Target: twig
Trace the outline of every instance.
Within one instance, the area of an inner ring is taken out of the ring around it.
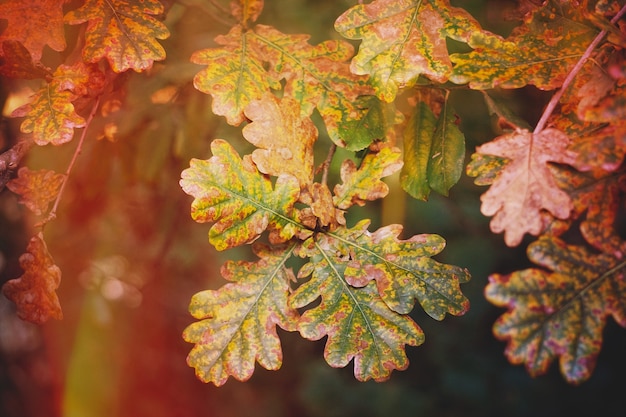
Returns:
[[[88,129],[94,117],[99,106],[100,99],[99,95],[96,100],[82,132],[76,149],[64,175],[64,178],[52,208],[47,217],[36,225],[43,227],[50,221],[56,218],[56,213],[62,196],[68,181],[70,174],[81,151],[86,135]]]
[[[607,33],[607,29],[604,29],[595,37],[579,60],[569,73],[563,83],[561,87],[552,97],[535,128],[533,133],[536,134],[540,133],[545,127],[546,123],[558,104],[566,89],[567,89],[583,66],[590,57],[593,51]],[[610,20],[611,24],[613,24],[619,20],[626,12],[626,5],[624,5],[620,11]]]
[[[336,144],[333,143],[329,149],[329,151],[327,157],[320,167],[321,170],[322,168],[322,178],[321,183],[323,184],[327,184],[328,175],[329,169],[331,162],[336,150]]]

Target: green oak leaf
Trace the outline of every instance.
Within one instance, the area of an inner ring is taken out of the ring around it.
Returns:
[[[290,305],[296,308],[306,307],[321,296],[321,304],[304,312],[298,324],[298,329],[302,336],[311,340],[318,340],[327,335],[324,356],[328,364],[334,367],[344,367],[354,358],[354,374],[357,380],[362,381],[370,379],[381,381],[388,379],[394,369],[405,370],[409,363],[404,349],[404,345],[417,346],[424,342],[424,335],[419,326],[409,317],[390,310],[380,297],[373,283],[361,288],[352,287],[342,278],[346,264],[335,260],[333,250],[316,243],[312,238],[305,242],[300,250],[300,256],[310,257],[309,263],[305,264],[298,273],[299,279],[311,275],[311,279],[299,287],[290,298]]]
[[[383,227],[372,233],[367,230],[369,220],[363,220],[350,229],[339,229],[320,238],[320,245],[332,247],[339,252],[339,261],[346,263],[344,277],[349,284],[358,287],[367,285],[370,281],[375,280],[380,295],[389,308],[401,314],[407,314],[413,309],[416,298],[427,314],[437,320],[442,320],[446,314],[461,315],[469,310],[469,302],[460,289],[459,284],[469,281],[470,277],[468,270],[456,266],[440,263],[430,258],[441,252],[445,245],[444,238],[434,234],[420,234],[405,240],[397,239],[403,229],[401,225],[390,225]]]

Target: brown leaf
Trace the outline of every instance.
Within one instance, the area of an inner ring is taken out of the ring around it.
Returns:
[[[39,170],[35,171],[31,170],[27,167],[21,167],[18,172],[18,176],[7,183],[7,188],[20,196],[19,202],[25,205],[37,215],[41,215],[48,209],[49,203],[53,201],[57,196],[65,175],[48,170]]]
[[[55,291],[59,286],[61,278],[61,271],[49,254],[42,232],[32,237],[27,246],[27,252],[21,255],[19,259],[20,266],[24,269],[24,273],[21,277],[7,281],[2,288],[3,294],[17,305],[17,314],[21,319],[41,325],[51,318],[62,320],[63,316],[57,295]]]
[[[51,76],[50,70],[40,63],[33,61],[30,53],[21,42],[13,40],[7,40],[1,43],[0,60],[0,75],[12,78],[34,79],[39,78],[43,78],[49,80]]]

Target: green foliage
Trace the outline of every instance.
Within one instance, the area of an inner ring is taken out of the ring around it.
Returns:
[[[32,2],[49,36],[29,36],[41,29],[22,15],[19,0],[0,3],[0,13],[8,23],[0,36],[0,74],[18,81],[35,79],[32,95],[11,97],[22,104],[11,113],[20,122],[20,144],[0,157],[2,181],[14,172],[25,148],[72,143],[76,129],[83,129],[64,176],[49,170],[22,170],[6,186],[39,216],[34,225],[37,231],[21,260],[25,275],[4,285],[4,293],[16,303],[20,317],[39,323],[62,315],[56,292],[61,274],[46,246],[43,230],[53,219],[82,148],[120,140],[132,143],[119,157],[89,161],[158,183],[170,157],[190,161],[178,185],[191,197],[191,218],[199,223],[210,223],[209,241],[219,252],[251,244],[258,260],[226,262],[220,273],[229,282],[219,289],[197,292],[189,308],[197,321],[187,326],[182,337],[194,345],[187,359],[201,380],[222,386],[230,377],[249,380],[257,362],[266,369],[279,369],[283,354],[277,326],[311,340],[326,338],[324,357],[332,367],[345,367],[353,360],[355,379],[382,381],[409,365],[405,347],[422,345],[426,336],[411,314],[416,304],[434,320],[466,314],[470,304],[459,285],[470,281],[468,269],[434,260],[444,249],[445,240],[437,234],[419,234],[402,239],[403,225],[389,224],[369,232],[370,219],[351,219],[356,207],[387,199],[393,183],[414,198],[426,201],[432,191],[447,197],[465,170],[477,185],[490,187],[481,197],[481,213],[492,218],[491,231],[504,234],[504,244],[517,247],[530,234],[529,259],[540,267],[490,276],[485,298],[508,309],[493,326],[496,337],[509,341],[506,354],[512,363],[525,363],[531,375],[543,374],[557,357],[566,380],[578,384],[590,377],[600,350],[607,315],[626,328],[622,268],[626,246],[618,229],[618,209],[623,203],[626,144],[623,1],[522,2],[514,14],[520,23],[506,38],[485,29],[469,12],[444,0],[377,0],[351,7],[336,18],[333,29],[348,40],[328,39],[312,45],[309,34],[287,34],[258,20],[263,16],[264,0],[167,4],[154,0],[90,0],[64,8],[50,0]],[[465,137],[450,96],[483,89],[487,112],[498,120],[494,138],[478,146],[467,164]],[[185,30],[178,18],[195,7],[215,8],[216,21],[228,24],[209,46],[166,44],[171,30]],[[498,92],[530,86],[551,92],[551,97],[536,126],[495,98]],[[224,117],[228,139],[214,138],[215,116]],[[201,151],[208,136],[212,139],[208,160]],[[202,111],[201,101],[210,96],[212,113]],[[47,45],[56,53],[47,61],[42,51]],[[81,28],[64,36],[64,23]],[[187,67],[174,58],[180,46]],[[168,140],[151,141],[159,129]],[[336,162],[337,148],[349,159]],[[238,130],[246,143],[236,147]],[[566,240],[579,231],[575,246]],[[59,55],[69,43],[75,49]]]

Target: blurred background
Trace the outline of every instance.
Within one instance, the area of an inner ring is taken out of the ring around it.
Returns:
[[[244,154],[251,148],[242,141],[239,128],[230,127],[210,112],[211,99],[193,88],[191,80],[200,67],[187,61],[193,51],[214,46],[213,38],[229,29],[212,1],[188,0],[164,2],[170,10],[166,22],[173,35],[163,42],[169,57],[149,74],[128,74],[120,94],[121,108],[95,121],[70,180],[57,217],[45,229],[49,250],[64,274],[59,292],[65,319],[36,326],[17,319],[13,304],[0,295],[0,417],[259,417],[558,416],[625,415],[626,333],[609,318],[601,354],[592,378],[578,387],[566,384],[554,363],[548,374],[532,379],[521,366],[509,365],[503,354],[505,344],[494,339],[490,327],[503,311],[486,302],[482,293],[490,273],[506,273],[530,266],[524,253],[530,238],[517,248],[506,248],[501,235],[490,233],[487,219],[479,211],[481,189],[465,176],[446,198],[433,194],[428,202],[416,201],[405,195],[390,178],[391,197],[348,213],[349,225],[364,217],[372,219],[370,231],[394,221],[405,225],[404,239],[419,233],[438,233],[447,240],[447,247],[436,259],[468,268],[473,279],[460,287],[472,304],[468,314],[436,322],[417,307],[411,315],[426,333],[425,344],[407,348],[410,366],[384,383],[354,381],[351,364],[344,369],[331,369],[321,357],[325,340],[313,342],[280,330],[285,359],[280,371],[266,371],[258,366],[251,380],[243,383],[231,379],[221,388],[199,382],[184,360],[191,347],[181,339],[182,330],[193,321],[186,309],[193,293],[206,289],[216,289],[224,284],[218,269],[227,258],[251,256],[246,248],[217,253],[207,241],[208,226],[192,222],[189,213],[191,200],[177,184],[191,157],[208,158],[211,139],[227,138]],[[332,22],[356,1],[291,0],[286,2],[268,0],[259,22],[273,25],[284,33],[310,33],[312,44],[340,36],[332,30]],[[0,192],[0,280],[4,282],[22,275],[18,260],[32,234],[34,220],[10,191]],[[494,138],[494,128],[480,94],[462,90],[451,94],[466,137],[468,156],[478,144]],[[467,10],[488,29],[506,36],[516,24],[502,17],[517,5],[517,1],[459,0],[451,3]],[[550,94],[527,88],[500,93],[513,110],[534,125]],[[64,172],[75,148],[72,144],[31,150],[26,164],[33,169],[44,168]],[[2,117],[2,150],[14,143],[19,121]],[[16,84],[3,79],[0,103],[36,84]],[[321,163],[330,142],[320,127],[319,153]],[[334,163],[335,169],[346,155],[339,153]],[[3,104],[5,117],[12,110]]]

